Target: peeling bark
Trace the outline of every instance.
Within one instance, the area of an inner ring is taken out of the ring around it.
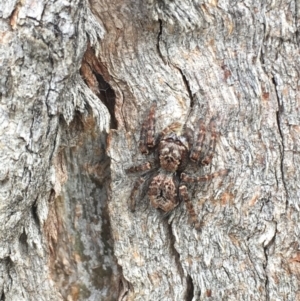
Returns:
[[[0,3],[0,81],[0,159],[0,300],[275,300],[300,300],[299,273],[299,120],[299,5],[296,0],[276,1],[190,1],[186,0],[110,1],[104,0],[76,1],[10,1]],[[157,102],[156,121],[157,133],[176,121],[194,130],[200,116],[206,124],[214,116],[219,134],[213,162],[207,166],[189,167],[185,172],[190,175],[202,175],[230,168],[228,176],[202,184],[189,184],[188,191],[202,227],[198,232],[190,223],[186,209],[182,203],[166,217],[150,205],[147,196],[138,199],[134,213],[129,210],[129,196],[139,174],[126,174],[126,169],[152,158],[139,153],[138,144],[141,126],[153,102]]]

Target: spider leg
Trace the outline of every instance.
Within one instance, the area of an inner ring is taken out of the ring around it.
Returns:
[[[171,132],[173,132],[180,128],[181,126],[182,125],[178,122],[175,122],[171,124],[164,129],[163,130],[160,135],[160,138],[162,138],[167,134]]]
[[[140,139],[139,148],[142,154],[148,154],[149,150],[149,148],[153,148],[155,145],[155,119],[156,103],[154,103],[151,107],[149,114],[146,120],[143,122],[141,131],[140,135]]]
[[[188,182],[192,183],[203,182],[208,181],[219,176],[226,176],[230,170],[228,169],[224,169],[219,171],[208,175],[200,176],[190,176],[184,173],[181,174],[181,180],[184,182]]]
[[[184,137],[186,137],[188,142],[189,148],[190,149],[192,148],[193,142],[193,132],[191,128],[185,128],[184,131]]]
[[[201,162],[204,165],[209,165],[212,160],[214,152],[215,152],[216,142],[217,135],[216,130],[216,124],[214,119],[211,119],[210,124],[211,137],[209,147],[206,155],[204,158]]]
[[[201,226],[201,224],[198,220],[196,212],[195,212],[193,204],[189,197],[187,190],[187,187],[184,185],[180,185],[179,190],[179,195],[180,197],[184,202],[190,218],[190,220],[193,224],[195,229],[198,230],[200,230]]]
[[[127,169],[126,170],[127,173],[135,173],[137,172],[150,170],[152,167],[151,162],[148,161],[146,162],[136,166],[133,166]]]
[[[190,155],[190,159],[195,162],[197,162],[198,161],[200,156],[203,143],[203,142],[205,138],[205,132],[206,134],[205,125],[203,119],[200,118],[198,122],[198,132],[196,140],[192,148]]]
[[[152,180],[149,187],[148,194],[149,199],[151,203],[154,208],[158,208],[159,207],[159,203],[157,201],[157,197],[160,196],[160,187],[162,183],[163,180],[161,176],[160,175],[156,175]]]
[[[136,201],[136,196],[138,192],[140,187],[145,181],[144,177],[140,177],[140,178],[136,180],[133,188],[130,195],[130,209],[133,213],[135,211]]]

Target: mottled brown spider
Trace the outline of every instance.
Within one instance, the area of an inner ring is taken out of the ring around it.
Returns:
[[[149,152],[154,152],[154,160],[127,169],[127,173],[145,172],[135,183],[130,196],[130,206],[132,211],[135,211],[136,196],[143,183],[147,181],[148,190],[147,193],[151,204],[154,208],[158,208],[167,213],[174,209],[181,201],[184,201],[192,223],[197,230],[201,227],[184,183],[194,183],[208,181],[218,176],[226,176],[229,170],[221,170],[212,174],[201,176],[189,176],[183,172],[190,161],[201,166],[209,164],[212,160],[215,149],[217,133],[215,120],[211,119],[209,126],[211,134],[206,154],[203,154],[203,149],[206,133],[205,125],[203,119],[199,119],[194,135],[192,130],[189,129],[185,130],[183,135],[177,134],[181,126],[177,121],[166,128],[155,138],[155,116],[156,104],[153,104],[148,115],[143,124],[141,130],[139,148],[142,154],[149,154]]]

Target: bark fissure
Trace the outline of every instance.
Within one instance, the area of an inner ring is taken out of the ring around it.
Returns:
[[[36,222],[37,227],[39,230],[40,232],[40,222],[37,210],[37,199],[32,206],[31,208],[32,216],[34,220],[35,224]]]
[[[277,222],[275,222],[275,230],[274,234],[269,243],[264,246],[264,252],[266,259],[266,263],[264,267],[266,277],[265,282],[266,300],[266,301],[270,301],[271,300],[269,288],[269,277],[267,272],[268,270],[267,268],[269,260],[269,253],[272,246],[274,245],[277,233]]]
[[[284,136],[282,132],[281,123],[281,118],[280,113],[282,110],[282,106],[280,103],[280,97],[278,94],[277,88],[276,81],[274,77],[272,77],[272,81],[274,88],[275,91],[278,108],[277,112],[276,113],[276,120],[279,134],[281,138],[281,144],[279,148],[280,156],[280,168],[283,185],[286,195],[286,209],[288,205],[288,191],[285,180],[284,169],[284,164],[285,154],[284,147],[285,149],[284,140]]]
[[[182,279],[184,276],[184,271],[180,261],[180,255],[176,249],[175,246],[175,237],[172,231],[172,226],[168,224],[167,226],[169,231],[170,243],[171,253],[174,257],[175,259],[176,265],[181,276]]]
[[[6,263],[7,274],[10,281],[10,284],[9,282],[8,287],[12,287],[13,285],[13,278],[11,274],[11,271],[10,270],[14,268],[14,264],[11,258],[9,257],[7,257],[5,261]]]
[[[120,267],[120,275],[121,273],[119,284],[119,288],[118,301],[126,301],[129,293],[132,288],[132,284],[127,280],[126,279],[122,273],[122,267]]]
[[[189,301],[193,299],[194,291],[194,286],[192,280],[192,279],[188,273],[187,276],[186,276],[182,265],[180,259],[180,255],[178,251],[176,250],[175,245],[175,240],[176,242],[175,236],[172,231],[172,227],[169,223],[167,226],[169,231],[170,243],[171,254],[174,256],[175,262],[179,273],[181,277],[181,279],[185,279],[186,283],[187,290],[186,293],[186,301]]]
[[[50,111],[49,98],[50,92],[54,90],[51,89],[52,79],[52,74],[50,74],[50,77],[48,85],[47,93],[45,99],[45,104],[47,108],[47,111],[50,118],[51,116]],[[53,60],[49,54],[49,60],[51,68],[53,68]],[[47,43],[46,45],[48,46]]]
[[[295,34],[296,39],[298,47],[300,46],[300,31],[299,33],[300,26],[299,28],[300,22],[299,23],[300,17],[300,6],[298,2],[299,1],[295,1],[295,9],[296,13],[295,18],[295,23],[297,28]]]
[[[267,272],[268,258],[269,260],[268,255],[268,247],[264,247],[264,251],[266,262],[264,266],[263,266],[265,273],[265,281],[264,283],[266,295],[266,301],[269,301],[270,300],[269,289],[269,277]]]
[[[266,262],[263,266],[263,268],[265,272],[265,279],[264,284],[266,297],[266,301],[269,301],[269,290],[268,286],[269,284],[269,279],[267,271],[268,260],[267,247],[264,247],[264,253]]]
[[[123,121],[123,124],[126,132],[128,132],[128,128],[126,120],[126,117],[124,112],[125,100],[125,94],[123,90],[121,89],[120,89],[122,97],[122,99],[121,110],[120,110]]]
[[[51,163],[53,159],[54,155],[55,157],[56,152],[60,145],[59,144],[60,140],[59,137],[60,139],[59,133],[60,135],[60,130],[58,126],[57,126],[54,139],[53,140],[53,146],[49,155],[49,163]],[[50,125],[52,118],[58,118],[56,117],[52,116],[49,118],[49,122],[48,125],[49,125],[47,129],[50,133]]]
[[[192,92],[191,89],[189,82],[187,78],[183,72],[179,67],[175,67],[180,73],[182,77],[184,83],[184,87],[185,86],[189,96],[190,100],[190,108],[191,110],[194,106],[194,97]]]
[[[230,281],[230,274],[227,269],[223,266],[222,267],[223,271],[224,271]]]
[[[190,275],[188,273],[187,276],[187,294],[186,301],[192,301],[194,297],[194,286],[193,281]]]
[[[159,21],[159,31],[157,37],[157,41],[156,45],[157,51],[159,55],[159,56],[164,63],[165,65],[166,63],[166,61],[161,51],[160,46],[160,42],[161,40],[163,27],[162,26],[162,21],[161,19],[157,20]]]

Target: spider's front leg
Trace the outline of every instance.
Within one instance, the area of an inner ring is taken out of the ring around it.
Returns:
[[[130,196],[130,203],[129,205],[132,212],[136,211],[135,210],[136,200],[136,195],[139,190],[140,186],[145,182],[145,180],[143,176],[136,180]],[[126,173],[134,173],[143,171],[147,171],[151,169],[152,167],[152,166],[151,162],[146,162],[139,165],[130,167],[131,168],[126,169]]]
[[[200,156],[203,143],[203,142],[205,138],[205,125],[203,119],[199,119],[197,127],[197,132],[196,140],[193,145],[192,150],[191,148],[190,159],[194,162],[198,162]]]
[[[155,119],[156,103],[154,103],[151,107],[150,111],[148,116],[143,123],[140,135],[140,139],[139,148],[142,154],[148,154],[149,152],[149,148],[153,148],[155,145]]]
[[[201,228],[201,224],[198,220],[196,212],[195,212],[193,204],[189,197],[187,190],[187,187],[184,185],[180,185],[179,189],[179,193],[180,199],[182,199],[184,202],[190,218],[190,220],[193,224],[195,229],[198,230],[202,229]]]
[[[227,169],[224,169],[217,172],[210,174],[202,176],[190,176],[184,173],[181,174],[181,180],[184,182],[195,183],[200,182],[204,182],[209,181],[214,178],[221,176],[226,176],[229,172],[231,170]]]
[[[136,180],[133,188],[130,195],[130,201],[129,206],[131,211],[133,212],[135,211],[136,201],[136,196],[139,190],[141,185],[145,182],[145,179],[142,177],[140,177],[140,178]]]
[[[181,184],[179,188],[179,192],[180,198],[184,201],[191,220],[194,224],[195,229],[200,230],[202,224],[198,221],[196,212],[195,211],[192,203],[188,195],[187,189],[185,185]],[[181,178],[182,182],[192,183],[203,182],[208,181],[219,176],[225,176],[229,173],[230,169],[224,169],[217,172],[208,175],[200,176],[190,176],[184,173],[181,174]]]
[[[210,141],[209,147],[206,156],[202,159],[201,163],[204,165],[207,165],[211,163],[213,156],[215,151],[217,134],[216,129],[216,124],[214,119],[211,119],[209,127],[210,127],[211,136]]]
[[[144,171],[150,170],[152,167],[152,163],[148,161],[139,165],[133,166],[127,169],[126,168],[126,173],[134,173]]]

